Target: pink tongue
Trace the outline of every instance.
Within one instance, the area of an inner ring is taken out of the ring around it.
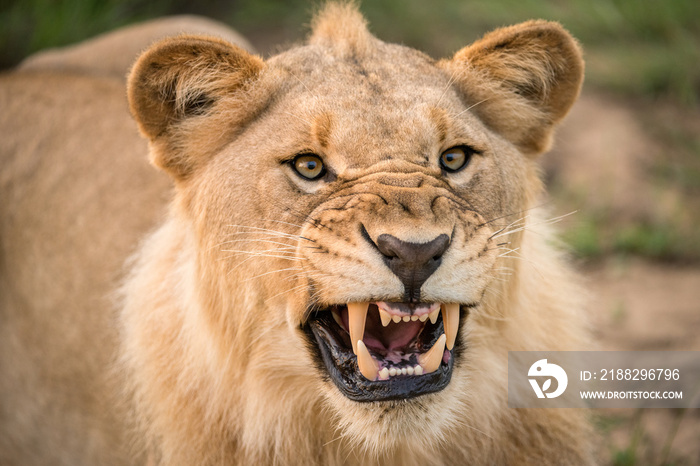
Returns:
[[[418,335],[425,324],[419,321],[415,321],[395,323],[391,322],[387,327],[383,327],[380,321],[378,312],[370,307],[367,317],[363,341],[367,347],[378,350],[391,351],[407,347]]]

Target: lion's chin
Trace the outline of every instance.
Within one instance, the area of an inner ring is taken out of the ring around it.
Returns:
[[[415,304],[377,301],[334,305],[312,314],[305,327],[320,366],[328,375],[340,392],[351,400],[360,402],[385,401],[411,398],[440,391],[450,383],[455,358],[459,356],[458,334],[460,325],[460,313],[465,319],[471,305],[424,303]]]

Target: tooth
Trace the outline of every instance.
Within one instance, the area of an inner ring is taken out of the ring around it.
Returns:
[[[416,321],[418,320],[418,316],[416,315],[412,315],[410,319],[412,320],[410,321]]]
[[[389,370],[389,374],[390,376],[394,376],[397,375],[397,369],[395,367],[391,367]]]
[[[381,380],[385,380],[389,378],[389,371],[385,366],[383,369],[379,371],[378,375]]]
[[[441,306],[442,310],[444,329],[447,338],[446,345],[448,350],[452,350],[455,342],[459,325],[459,321],[460,313],[459,304],[442,304]]]
[[[420,316],[419,319],[421,322],[425,322],[428,318],[428,314],[424,314]]]
[[[423,368],[419,365],[417,365],[414,367],[414,371],[415,375],[422,375],[423,373]]]
[[[401,321],[401,317],[397,315],[394,315],[392,318],[393,322],[397,323]]]
[[[445,346],[446,338],[445,334],[442,334],[430,350],[423,354],[419,355],[418,359],[420,364],[423,368],[423,373],[431,373],[435,371],[439,368],[443,357]]]
[[[401,374],[403,375],[407,375],[407,368],[405,367],[401,369]]]
[[[363,376],[372,382],[376,379],[378,372],[378,368],[366,346],[362,340],[358,340],[356,344],[357,348],[357,357],[358,367]]]
[[[358,340],[362,340],[364,332],[367,312],[369,304],[368,302],[363,302],[361,303],[348,303],[347,306],[348,310],[349,330],[351,341],[353,344],[353,352],[357,355],[357,347],[356,343]]]
[[[392,316],[388,313],[380,308],[379,311],[380,318],[383,326],[386,327],[391,321],[392,320]]]
[[[409,322],[410,320],[410,316],[404,316],[403,319],[404,322]]]
[[[414,367],[410,366],[409,366],[405,369],[407,370],[407,374],[409,375],[413,375],[414,373]]]
[[[435,323],[437,320],[439,314],[440,308],[438,308],[429,314],[429,317],[432,324],[436,324]]]

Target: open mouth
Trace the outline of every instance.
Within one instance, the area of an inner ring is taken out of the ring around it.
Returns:
[[[355,401],[382,401],[407,398],[438,391],[446,387],[451,378],[460,320],[460,304],[373,302],[363,302],[332,306],[314,314],[309,320],[308,331],[315,341],[320,357],[331,379],[344,395]]]

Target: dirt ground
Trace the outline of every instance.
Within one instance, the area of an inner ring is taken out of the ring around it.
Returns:
[[[633,222],[662,214],[673,204],[682,204],[683,200],[673,186],[661,191],[652,183],[648,170],[656,157],[663,157],[663,142],[653,139],[635,108],[599,95],[583,95],[559,133],[554,150],[544,158],[544,165],[558,214],[574,210],[607,209],[618,222]],[[684,264],[663,263],[631,257],[607,257],[580,265],[591,294],[591,324],[599,349],[618,350],[700,351],[700,264]],[[603,438],[605,462],[614,465],[700,465],[700,410],[647,409],[643,410],[596,410],[595,415]],[[557,202],[556,193],[562,194],[566,200]],[[575,222],[563,228],[576,228]]]
[[[637,259],[623,260],[607,260],[584,269],[592,299],[591,322],[597,342],[602,350],[617,350],[700,351],[700,267],[678,266],[650,262]],[[643,410],[598,410],[594,413],[598,418],[605,448],[604,455],[611,465],[700,465],[700,410],[647,409]]]

